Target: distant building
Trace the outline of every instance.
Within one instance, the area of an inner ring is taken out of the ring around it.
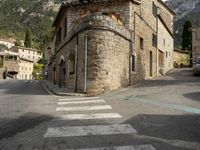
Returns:
[[[61,87],[66,87],[76,92],[85,92],[89,94],[97,94],[127,86],[129,85],[145,79],[154,78],[165,73],[173,68],[173,18],[175,13],[160,0],[122,0],[118,1],[114,0],[102,0],[98,1],[80,0],[73,0],[62,4],[53,25],[55,29],[54,45],[55,57],[52,57],[51,61],[48,66],[51,79],[52,80]]]
[[[42,57],[42,52],[40,50],[29,48],[21,47],[17,46],[13,46],[10,50],[11,51],[19,54],[19,57],[22,58],[34,61],[35,63],[41,59]]]
[[[15,45],[13,40],[1,39],[0,40],[0,44],[2,44],[8,47],[8,49],[9,49]]]
[[[0,53],[0,58],[1,64],[0,68],[3,68],[5,72],[14,77],[15,78],[17,78],[17,75],[19,71],[19,55],[16,53],[5,51],[1,52]]]
[[[173,60],[174,64],[174,68],[176,68],[189,67],[190,63],[190,55],[191,53],[187,51],[185,51],[178,49],[174,49]]]
[[[19,54],[14,52],[6,51],[2,51],[4,52],[0,52],[0,67],[1,72],[0,77],[2,74],[2,72],[6,72],[6,75],[9,76],[13,77],[15,79],[24,79],[29,80],[33,79],[32,75],[33,71],[33,67],[34,61],[32,60],[27,59],[23,58],[20,58]]]
[[[192,30],[192,43],[193,57],[193,63],[197,57],[200,57],[200,26],[195,26],[197,27],[193,27]]]

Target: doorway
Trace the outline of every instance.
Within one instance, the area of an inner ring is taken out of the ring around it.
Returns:
[[[59,65],[59,87],[65,87],[65,76],[66,72],[65,65],[65,61],[62,59]]]

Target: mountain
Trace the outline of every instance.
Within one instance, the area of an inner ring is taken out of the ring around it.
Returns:
[[[20,40],[24,40],[24,37],[27,29],[30,29],[32,32],[33,42],[35,47],[41,47],[41,45],[47,34],[52,30],[51,28],[52,22],[54,19],[56,15],[62,1],[63,0],[0,0],[0,37],[15,37]]]
[[[66,0],[0,0],[0,37],[14,37],[20,40],[24,40],[24,37],[27,29],[30,29],[32,31],[33,41],[35,48],[39,47],[40,49],[42,46],[43,40],[47,39],[52,30],[51,26],[54,19],[56,15],[61,3]],[[170,8],[176,12],[174,27],[175,35],[175,46],[177,47],[181,45],[181,36],[183,28],[183,25],[186,20],[190,20],[195,25],[200,25],[200,0],[168,0],[164,2],[170,7]]]
[[[183,28],[183,24],[184,26],[185,21],[190,20],[192,22],[193,26],[200,25],[200,0],[167,0],[165,3],[173,10],[174,10],[176,14],[174,22],[174,29],[175,41],[175,45],[176,47],[180,47],[181,43],[181,39]]]

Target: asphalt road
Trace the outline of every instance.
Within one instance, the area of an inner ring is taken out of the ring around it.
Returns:
[[[59,97],[47,94],[42,87],[40,83],[11,80],[7,81],[0,81],[0,150],[67,150],[71,149],[86,150],[200,150],[200,77],[194,77],[189,69],[173,70],[170,74],[159,78],[148,81],[144,81],[136,86],[104,94],[97,97]]]

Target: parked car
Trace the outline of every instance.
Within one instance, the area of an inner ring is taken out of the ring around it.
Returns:
[[[194,62],[193,69],[193,74],[196,75],[200,75],[200,57],[197,57],[196,61]]]

